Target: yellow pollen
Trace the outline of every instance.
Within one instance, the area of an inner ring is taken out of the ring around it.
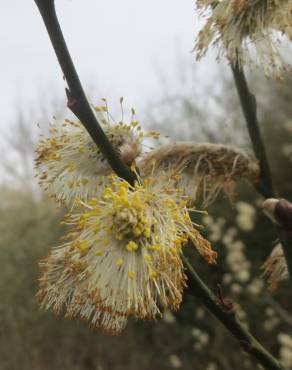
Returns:
[[[90,199],[89,204],[90,205],[96,205],[98,202],[97,198],[94,197]]]
[[[133,229],[133,233],[135,237],[137,237],[141,235],[142,234],[142,230],[141,232],[140,228],[136,227]]]
[[[116,233],[115,238],[116,236],[116,239],[120,241],[124,239],[124,237],[122,233]]]
[[[104,239],[102,242],[102,243],[104,246],[108,246],[109,244],[109,240],[108,239]]]
[[[100,228],[100,223],[96,223],[94,226],[93,231],[95,233],[99,232]]]
[[[74,187],[74,181],[72,180],[68,180],[67,183],[68,188],[71,189]]]
[[[135,278],[135,272],[130,270],[129,272],[128,270],[128,278],[132,280]]]
[[[151,236],[151,232],[150,228],[146,228],[144,231],[144,233],[145,237],[149,238]]]
[[[122,266],[124,263],[124,259],[122,258],[118,258],[116,261],[116,265],[118,266]]]
[[[73,163],[68,166],[68,171],[71,172],[75,171],[76,169],[76,165]]]
[[[88,242],[84,240],[82,241],[77,241],[74,245],[77,249],[81,251],[85,251],[87,250],[89,246],[88,247]]]
[[[104,191],[103,193],[103,197],[106,199],[107,199],[111,198],[113,194],[113,190],[111,188],[107,187]]]
[[[102,251],[96,251],[95,254],[95,256],[101,256],[105,253]]]
[[[81,181],[82,185],[84,185],[84,186],[88,184],[89,180],[87,178],[83,178]]]
[[[151,250],[156,251],[160,251],[161,250],[161,246],[158,244],[154,245],[153,245],[148,248]]]
[[[138,249],[138,247],[137,243],[133,242],[135,241],[130,241],[126,246],[127,251],[132,252]]]
[[[145,261],[150,263],[151,261],[152,263],[152,256],[148,254],[144,254],[144,257]]]
[[[173,254],[177,254],[177,249],[175,247],[171,247],[170,250],[171,253]]]

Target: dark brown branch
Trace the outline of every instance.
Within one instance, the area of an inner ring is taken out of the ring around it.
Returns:
[[[67,90],[68,104],[69,109],[75,114],[82,123],[98,147],[101,151],[111,167],[116,174],[130,183],[133,184],[136,178],[136,176],[123,162],[112,146],[97,120],[95,115],[88,102],[72,60],[69,52],[58,21],[55,9],[55,4],[54,0],[35,0],[35,2],[38,7],[44,22],[52,44],[62,70],[68,85],[69,89]]]
[[[275,193],[271,173],[264,145],[260,131],[257,116],[256,98],[249,90],[243,70],[238,67],[238,65],[233,65],[231,66],[243,113],[246,121],[249,134],[255,154],[260,163],[261,177],[257,190],[266,198],[275,198]],[[291,233],[282,228],[277,228],[278,236],[282,245],[291,281],[292,281],[292,256]]]
[[[236,313],[231,302],[222,297],[222,293],[220,289],[219,299],[216,298],[205,284],[200,278],[189,262],[187,258],[183,255],[183,261],[187,270],[189,293],[190,294],[198,298],[208,309],[240,343],[242,349],[246,352],[265,368],[265,369],[278,370],[282,369],[278,361],[257,341],[245,326],[240,323],[236,316]]]

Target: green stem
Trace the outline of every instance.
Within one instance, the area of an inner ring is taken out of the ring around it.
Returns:
[[[187,269],[188,281],[188,286],[191,294],[199,299],[208,309],[225,327],[239,342],[243,350],[251,356],[266,369],[273,370],[281,370],[282,368],[277,360],[259,343],[249,331],[237,318],[231,302],[226,303],[225,307],[214,295],[200,278],[186,257],[182,256],[184,264]]]
[[[55,52],[61,68],[68,84],[69,90],[67,90],[68,106],[82,123],[106,159],[113,170],[116,174],[130,183],[133,184],[136,178],[136,176],[123,162],[118,154],[112,146],[97,120],[95,115],[89,104],[70,55],[57,18],[54,0],[35,0],[42,17]]]

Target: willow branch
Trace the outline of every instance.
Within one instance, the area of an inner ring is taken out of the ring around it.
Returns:
[[[256,157],[259,161],[261,177],[259,187],[261,194],[266,198],[271,198],[275,197],[275,195],[270,168],[268,162],[266,153],[259,127],[257,116],[257,112],[256,100],[254,95],[250,93],[245,77],[244,72],[237,66],[232,66],[232,69],[236,86],[238,93],[243,113],[246,121],[249,134]]]
[[[266,303],[270,305],[278,315],[283,322],[283,323],[289,325],[291,328],[292,326],[292,316],[276,301],[269,295],[267,294],[265,298]]]
[[[242,349],[252,357],[266,369],[273,370],[280,370],[282,369],[278,361],[260,344],[243,324],[237,319],[233,304],[228,300],[218,300],[205,284],[200,278],[187,259],[184,255],[183,260],[184,264],[187,269],[189,293],[199,299],[207,308],[225,327],[238,341]]]
[[[87,99],[72,60],[59,24],[56,13],[54,0],[34,0],[41,14],[57,58],[69,88],[66,90],[68,101],[68,107],[77,117],[82,123],[97,146],[103,154],[111,167],[116,174],[130,183],[133,184],[136,178],[136,176],[123,162],[118,154],[112,146],[97,120],[95,115]]]
[[[255,96],[250,92],[243,70],[237,65],[231,66],[242,109],[246,121],[249,134],[256,157],[259,161],[261,174],[260,182],[256,189],[266,198],[275,198],[275,193],[270,168],[266,154],[265,148],[259,127],[257,116],[257,108]],[[279,227],[277,228],[278,236],[282,245],[291,281],[292,281],[292,254],[291,235],[289,235],[285,229]]]

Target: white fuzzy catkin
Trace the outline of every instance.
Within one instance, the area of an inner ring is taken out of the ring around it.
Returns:
[[[286,63],[281,48],[284,35],[288,39],[292,39],[292,0],[224,0],[218,1],[202,0],[198,0],[197,3],[201,15],[207,18],[206,23],[199,33],[196,42],[194,49],[198,59],[205,55],[210,46],[214,46],[218,47],[218,60],[226,58],[233,64],[238,63],[240,67],[247,65],[247,66],[252,67],[256,65],[262,69],[267,77],[271,77],[278,80],[282,80],[285,72],[291,72],[291,66]]]
[[[268,284],[270,289],[272,290],[276,289],[277,285],[281,281],[289,278],[289,274],[287,264],[284,255],[283,249],[281,244],[279,242],[274,248],[272,252],[263,265],[262,268],[264,271],[264,276],[268,276]]]
[[[259,180],[259,168],[257,160],[252,156],[240,149],[230,146],[218,144],[186,142],[173,142],[158,147],[147,154],[138,162],[138,167],[142,176],[146,176],[152,172],[155,174],[161,171],[169,171],[176,177],[177,185],[183,189],[186,195],[191,196],[193,201],[197,203],[201,197],[203,208],[209,206],[216,198],[221,190],[229,197],[233,195],[235,183],[240,179],[244,179],[254,184]]]

